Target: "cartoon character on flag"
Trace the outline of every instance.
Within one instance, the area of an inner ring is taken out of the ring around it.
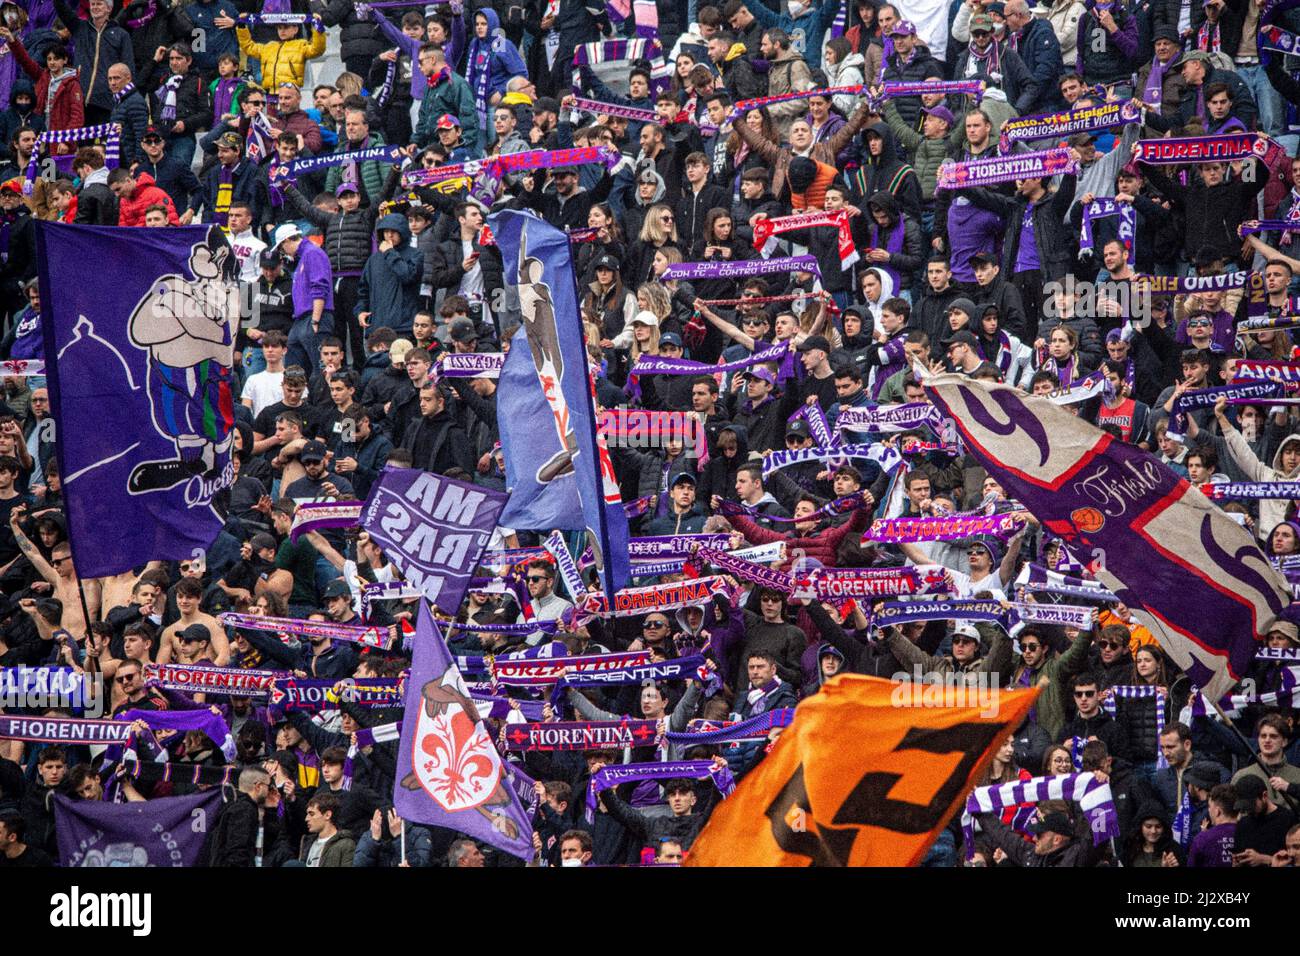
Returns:
[[[578,452],[577,439],[570,425],[568,405],[560,384],[564,369],[556,323],[552,294],[549,285],[542,281],[544,267],[542,261],[527,254],[528,226],[521,229],[518,259],[518,295],[527,338],[538,377],[553,417],[560,450],[551,456],[537,471],[536,480],[544,485],[558,477],[574,470],[573,459]]]
[[[218,227],[212,227],[206,243],[193,245],[188,262],[192,278],[177,274],[162,275],[135,307],[127,325],[131,343],[149,353],[148,386],[154,428],[175,443],[176,459],[139,462],[131,472],[127,491],[136,494],[168,489],[199,475],[219,479],[198,489],[194,503],[209,500],[214,492],[234,481],[230,457],[234,425],[234,404],[231,382],[234,337],[240,314],[236,259]]]
[[[519,837],[519,827],[508,815],[492,812],[491,807],[510,808],[511,796],[502,779],[502,763],[491,739],[483,727],[475,705],[470,697],[457,668],[450,666],[421,687],[422,704],[411,752],[412,772],[403,778],[401,786],[410,790],[422,790],[447,812],[475,810],[488,820],[492,827],[512,840]]]

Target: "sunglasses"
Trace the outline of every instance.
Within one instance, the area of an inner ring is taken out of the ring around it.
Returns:
[[[127,674],[125,675],[117,676],[114,681],[119,684],[124,684],[129,683],[135,679],[139,675],[133,674]]]
[[[249,99],[245,101],[246,105],[258,106],[265,105],[266,100],[262,99]]]
[[[142,138],[142,143],[146,145],[159,145],[163,143],[163,139],[160,137],[151,137]]]
[[[655,629],[667,627],[667,621],[647,621],[643,623],[643,629]]]
[[[982,37],[987,37],[991,35],[991,31],[979,30],[981,31],[970,31],[970,35],[975,38]]]
[[[1074,693],[1074,698],[1085,699],[1089,699],[1095,697],[1097,693],[1095,690],[1089,691],[1078,691],[1077,689]]]
[[[1022,650],[1025,652],[1033,652],[1038,651],[1042,646],[1038,644],[1029,644],[1027,643],[1022,645]]]
[[[529,575],[526,579],[528,583],[540,583],[550,580],[546,576],[538,575]]]
[[[1117,649],[1121,647],[1121,644],[1116,642],[1100,641],[1102,642],[1098,642],[1100,647],[1106,649]]]

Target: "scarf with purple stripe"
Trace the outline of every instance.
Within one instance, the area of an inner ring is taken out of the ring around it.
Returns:
[[[578,45],[575,49],[572,61],[572,92],[576,95],[582,94],[580,67],[601,63],[647,59],[651,64],[649,91],[652,98],[668,88],[671,81],[671,67],[665,63],[663,48],[658,38],[652,37],[592,42]]]
[[[164,689],[189,693],[206,692],[228,693],[238,696],[268,695],[275,680],[288,676],[287,672],[201,665],[163,664],[148,663],[144,667],[144,679]]]
[[[571,686],[600,686],[640,684],[650,681],[658,682],[669,680],[697,680],[703,684],[712,684],[715,678],[705,665],[705,659],[697,654],[658,662],[649,661],[645,663],[616,668],[567,673],[554,680],[553,699],[558,698],[563,688]]]
[[[343,152],[337,152],[296,160],[289,164],[289,175],[296,178],[319,170],[336,166],[351,166],[350,175],[345,173],[343,179],[347,182],[358,183],[356,168],[358,163],[379,161],[395,164],[403,161],[405,157],[402,145],[382,145],[361,148]]]
[[[746,739],[762,739],[767,737],[770,730],[775,727],[788,727],[794,720],[794,708],[781,708],[761,713],[742,721],[711,721],[699,719],[690,722],[686,731],[668,731],[665,739],[670,743],[691,746],[709,745]]]
[[[709,777],[725,799],[734,789],[734,781],[730,772],[725,766],[715,769],[711,760],[691,760],[633,764],[610,765],[603,768],[591,777],[586,798],[586,819],[589,824],[595,821],[598,795],[605,790],[629,783],[653,780],[700,779]]]
[[[466,656],[457,660],[464,660],[464,672],[471,674],[486,673],[494,684],[523,687],[551,685],[567,674],[575,675],[616,670],[628,667],[650,664],[650,655],[647,650],[621,653],[551,658],[484,657]]]
[[[575,97],[572,104],[575,110],[579,110],[594,114],[620,117],[639,122],[658,123],[657,115],[654,111],[582,98]]]
[[[1244,235],[1275,231],[1280,232],[1300,232],[1300,220],[1254,220],[1241,224],[1240,232]]]
[[[1118,238],[1123,244],[1126,250],[1128,265],[1133,266],[1135,259],[1136,211],[1131,203],[1122,203],[1110,198],[1098,198],[1084,207],[1080,240],[1080,255],[1093,253],[1094,243],[1094,233],[1093,224],[1095,219],[1114,216],[1119,217]]]
[[[943,601],[903,601],[887,602],[877,605],[871,613],[871,625],[880,629],[899,624],[923,621],[956,620],[979,621],[1001,624],[1005,622],[1005,613],[1000,601],[975,599],[956,599]]]
[[[445,353],[440,356],[435,366],[435,374],[439,377],[458,378],[498,378],[504,363],[504,353]]]
[[[491,551],[485,551],[480,558],[479,563],[481,567],[498,567],[519,565],[543,557],[546,553],[544,548],[538,547],[527,547],[529,548],[506,549]]]
[[[992,535],[1007,539],[1023,526],[1024,520],[1010,514],[997,514],[988,516],[952,517],[932,517],[879,519],[874,522],[864,537],[871,540],[893,543],[907,542],[952,541],[979,535]]]
[[[218,746],[227,760],[233,761],[236,757],[235,743],[225,720],[218,714],[207,708],[193,710],[173,711],[151,711],[129,710],[120,714],[118,720],[130,722],[142,719],[152,731],[162,730],[183,733],[197,730],[203,733]]]
[[[280,634],[284,633],[308,637],[317,637],[363,644],[368,646],[381,647],[388,639],[387,629],[354,625],[224,612],[217,617],[222,624],[233,628]]]
[[[1034,593],[1046,593],[1106,603],[1119,603],[1119,598],[1097,582],[1064,574],[1047,568],[1041,565],[1030,563],[1025,569],[1016,583],[1017,589]]]
[[[296,542],[302,534],[328,528],[349,528],[357,526],[360,522],[364,502],[356,501],[329,501],[327,502],[306,502],[296,507],[289,534],[291,541]]]
[[[793,590],[793,579],[791,575],[710,547],[700,547],[694,556],[708,562],[720,570],[741,580],[788,594]]]
[[[219,123],[227,115],[231,113],[235,94],[243,81],[239,77],[219,78],[213,92],[213,123]]]
[[[1235,384],[1190,390],[1175,399],[1169,419],[1167,434],[1177,439],[1185,434],[1188,409],[1212,408],[1220,397],[1230,400],[1245,399],[1253,401],[1285,398],[1288,391],[1288,383],[1273,381],[1263,381],[1243,384]]]
[[[339,703],[346,702],[362,708],[401,706],[401,682],[395,678],[368,678],[360,679],[346,678],[341,680],[283,677],[274,681],[269,693],[270,706],[288,710],[299,710],[313,712],[339,709]]]
[[[401,720],[396,722],[358,729],[354,734],[343,763],[342,780],[342,789],[351,790],[354,770],[353,762],[359,750],[376,744],[399,740],[402,724]]]
[[[776,451],[765,457],[762,463],[762,472],[764,477],[784,468],[812,460],[838,462],[856,458],[874,461],[885,473],[893,473],[902,463],[901,453],[897,448],[880,444],[855,444],[851,445],[834,445],[830,447],[816,447],[787,451]]]
[[[237,23],[242,26],[253,26],[264,25],[268,26],[291,25],[304,27],[309,34],[313,31],[324,33],[325,29],[323,22],[319,16],[307,14],[283,12],[284,13],[242,13],[237,16]]]
[[[889,596],[948,593],[951,589],[946,569],[939,566],[918,567],[833,569],[824,567],[793,575],[791,598],[806,600],[843,600],[849,598],[875,598]]]
[[[1008,619],[1015,623],[1044,623],[1076,628],[1082,631],[1091,630],[1094,607],[1059,604],[1048,604],[1033,602],[1019,602],[1012,604]]]
[[[658,559],[668,557],[689,557],[697,547],[724,548],[729,545],[730,535],[726,533],[686,533],[678,535],[648,536],[631,538],[628,543],[630,558]]]
[[[819,404],[810,405],[804,403],[787,419],[787,426],[801,419],[808,423],[810,433],[818,445],[824,448],[828,448],[838,443],[838,439],[832,433],[824,411]]]
[[[612,601],[602,592],[590,592],[580,607],[584,613],[604,617],[635,616],[653,611],[666,611],[688,606],[705,604],[718,594],[729,594],[730,588],[726,581],[720,577],[714,576],[646,587],[622,589],[614,594]]]
[[[821,279],[821,275],[815,255],[729,261],[687,262],[669,265],[662,274],[660,281],[735,278],[789,273],[799,271],[808,272]]]
[[[939,409],[930,403],[904,403],[895,405],[859,406],[842,408],[837,418],[836,428],[854,431],[873,431],[887,433],[912,430],[921,426],[928,426],[937,431],[944,419]]]
[[[1092,772],[1049,777],[1036,777],[1028,780],[975,788],[967,799],[962,816],[963,839],[968,860],[974,856],[975,814],[1000,813],[1005,809],[1028,803],[1036,804],[1046,800],[1063,800],[1078,803],[1089,823],[1095,845],[1120,835],[1118,816],[1109,784],[1098,781]]]
[[[1044,113],[1008,120],[1003,126],[1000,134],[1003,153],[1009,151],[1009,143],[1045,139],[1061,139],[1080,132],[1092,132],[1138,121],[1141,112],[1130,101],[1120,103],[1108,103],[1081,109]]]
[[[936,189],[950,190],[995,183],[1013,182],[1017,180],[1037,178],[1050,178],[1064,174],[1077,174],[1078,167],[1071,157],[1069,148],[1059,147],[1043,151],[1000,155],[965,161],[946,161],[940,165]]]
[[[507,750],[514,751],[582,751],[614,748],[659,746],[664,738],[662,728],[659,720],[625,718],[617,721],[564,721],[517,723],[505,728],[502,736]]]
[[[0,739],[24,740],[33,742],[65,744],[80,743],[125,743],[131,735],[131,723],[125,719],[109,720],[94,720],[58,717],[34,717],[7,715],[0,715]]]
[[[121,125],[116,123],[105,123],[86,127],[61,130],[48,130],[39,134],[24,174],[23,192],[26,197],[32,195],[36,179],[39,173],[42,154],[49,143],[73,143],[103,137],[105,142],[105,167],[111,169],[119,165]]]
[[[1205,483],[1197,486],[1210,500],[1228,500],[1237,499],[1260,500],[1300,500],[1300,481],[1282,481],[1280,482],[1233,482]]]
[[[1159,738],[1164,731],[1165,721],[1165,696],[1159,694],[1159,687],[1152,685],[1116,685],[1109,689],[1113,694],[1102,702],[1102,708],[1113,717],[1117,713],[1117,699],[1137,699],[1154,698],[1157,748],[1156,761],[1157,769],[1164,769],[1169,765],[1159,744]]]
[[[767,345],[742,359],[712,365],[685,359],[674,359],[661,356],[645,355],[640,356],[630,373],[634,375],[662,374],[667,375],[701,375],[736,372],[767,362],[780,362],[791,355],[791,341],[786,341]]]
[[[422,592],[417,588],[403,581],[391,581],[366,584],[361,590],[358,600],[358,613],[364,621],[369,621],[372,603],[376,601],[395,600],[421,596]]]
[[[1139,140],[1134,158],[1137,162],[1151,164],[1190,164],[1210,162],[1232,162],[1252,156],[1264,156],[1272,140],[1260,133],[1233,133],[1229,134],[1148,140]]]
[[[558,530],[551,532],[545,542],[545,547],[554,559],[559,574],[574,601],[580,601],[587,594],[587,589],[582,580],[581,575],[565,542],[562,534]]]

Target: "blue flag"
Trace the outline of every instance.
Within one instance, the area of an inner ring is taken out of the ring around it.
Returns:
[[[64,867],[193,867],[207,862],[202,858],[206,839],[222,806],[222,790],[216,788],[190,795],[119,804],[90,801],[74,801],[60,794],[55,794],[53,806],[60,865]]]
[[[224,524],[212,497],[233,482],[234,398],[231,385],[233,344],[240,313],[236,260],[218,226],[199,226],[163,229],[129,229],[36,222],[36,237],[47,372],[74,564],[80,578],[114,575],[151,560],[189,559],[206,551]],[[93,282],[87,272],[92,268],[102,279]]]
[[[604,441],[596,429],[594,382],[589,370],[567,234],[529,213],[503,211],[491,217],[491,227],[503,258],[506,281],[517,285],[523,322],[513,339],[498,382],[499,424],[511,498],[499,520],[506,527],[589,531],[603,590],[610,595],[626,585],[629,574],[627,522],[614,472]]]

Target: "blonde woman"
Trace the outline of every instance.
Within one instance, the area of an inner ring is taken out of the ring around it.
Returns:
[[[649,207],[636,240],[630,243],[626,254],[624,275],[630,283],[642,283],[653,277],[653,265],[655,253],[667,245],[681,251],[681,244],[676,227],[675,215],[667,204],[655,203]]]

